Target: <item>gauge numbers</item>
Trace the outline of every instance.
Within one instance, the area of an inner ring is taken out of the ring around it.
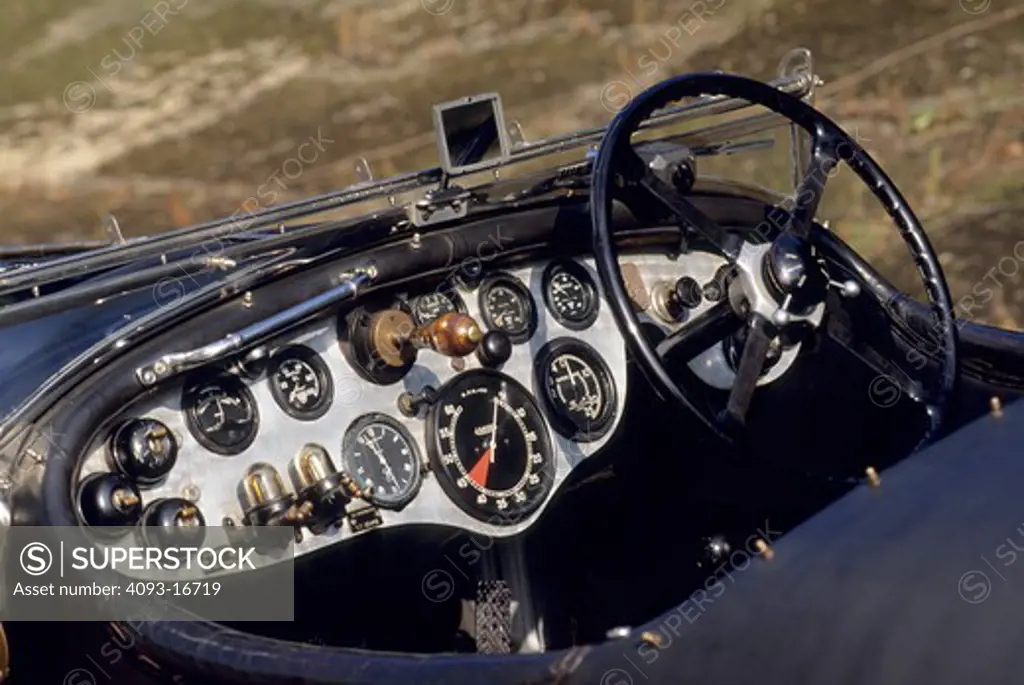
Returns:
[[[239,378],[226,374],[197,378],[186,385],[182,399],[182,406],[185,413],[187,427],[192,435],[201,445],[218,454],[231,455],[244,451],[254,440],[258,432],[259,416],[256,402],[251,392]]]
[[[301,420],[309,421],[317,419],[327,412],[333,400],[333,384],[329,370],[322,358],[310,348],[294,344],[275,353],[271,360],[269,375],[270,390],[278,406],[291,417]]]
[[[496,371],[478,370],[461,374],[444,386],[428,418],[431,460],[441,486],[458,507],[473,517],[495,525],[510,525],[520,522],[544,502],[553,484],[553,464],[552,451],[543,417],[528,391],[515,380]]]
[[[465,306],[459,296],[454,290],[445,292],[439,291],[429,292],[419,296],[410,301],[410,308],[417,325],[423,326],[445,314],[460,311],[465,311]]]
[[[560,260],[551,263],[545,270],[542,280],[545,302],[552,315],[560,323],[571,330],[582,330],[592,325],[597,317],[599,300],[594,282],[587,270],[580,264],[572,260]]]
[[[505,332],[514,344],[526,343],[533,334],[537,325],[537,314],[532,296],[529,291],[518,279],[508,274],[497,274],[487,278],[482,284],[479,291],[479,305],[482,317],[488,328]]]
[[[347,430],[343,440],[342,451],[343,467],[356,481],[360,488],[371,493],[371,501],[379,507],[391,509],[400,509],[410,502],[418,491],[421,480],[419,455],[411,435],[398,421],[384,414],[372,413],[358,418]]]
[[[538,390],[553,427],[563,436],[578,442],[591,442],[603,436],[610,427],[615,414],[616,399],[614,382],[608,367],[597,351],[587,344],[572,338],[559,338],[548,343],[538,354],[536,368]]]

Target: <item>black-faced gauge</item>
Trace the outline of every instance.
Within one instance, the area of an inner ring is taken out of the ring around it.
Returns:
[[[596,286],[587,269],[574,260],[557,260],[548,265],[542,277],[542,285],[545,302],[553,317],[560,323],[571,330],[582,330],[591,326],[598,316],[599,300]]]
[[[387,415],[379,413],[370,413],[359,418],[351,424],[344,436],[342,446],[343,469],[353,478],[361,489],[370,493],[370,500],[380,508],[400,509],[411,501],[417,493],[421,482],[420,457],[414,441],[407,429],[398,421]]]
[[[577,442],[591,442],[606,434],[615,415],[616,389],[609,367],[597,351],[587,343],[571,338],[559,338],[549,342],[539,351],[535,363],[535,380],[536,388],[553,428],[560,434]]]
[[[483,320],[489,329],[504,331],[513,343],[518,344],[527,342],[537,328],[537,315],[535,303],[529,290],[516,278],[509,274],[494,274],[484,280],[479,289],[479,306]]]
[[[299,420],[310,421],[319,418],[325,414],[332,404],[334,391],[332,376],[323,358],[310,348],[299,345],[292,345],[277,351],[270,360],[268,375],[271,393],[279,407],[290,416]]]
[[[426,293],[409,300],[408,306],[417,325],[422,326],[427,324],[445,314],[466,310],[465,304],[455,290],[449,289],[444,291],[439,290]]]
[[[254,440],[258,432],[259,416],[256,400],[243,382],[236,377],[228,374],[204,375],[187,383],[183,392],[182,407],[185,413],[186,424],[191,434],[201,445],[218,454],[231,455],[244,451]]]
[[[554,473],[553,454],[547,428],[540,410],[525,387],[510,377],[496,371],[484,369],[461,374],[442,387],[428,417],[428,438],[431,463],[442,488],[458,507],[475,518],[497,525],[512,525],[523,520],[543,503],[552,488]]]

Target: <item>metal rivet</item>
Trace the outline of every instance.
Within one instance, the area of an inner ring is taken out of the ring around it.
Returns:
[[[246,291],[243,296],[242,303],[245,308],[252,308],[254,298],[252,293],[250,291]]]
[[[198,503],[201,496],[201,490],[196,484],[188,484],[183,487],[181,493],[183,498],[193,503]]]
[[[998,396],[994,396],[990,398],[990,413],[995,417],[1000,419],[1003,415],[1003,408],[1001,400]]]
[[[871,487],[879,487],[880,483],[880,477],[875,468],[870,466],[866,468],[865,472],[868,482]]]
[[[769,561],[774,558],[774,551],[764,540],[758,539],[755,542],[755,547],[764,559]]]

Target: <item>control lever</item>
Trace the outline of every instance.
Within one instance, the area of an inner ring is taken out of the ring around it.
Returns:
[[[447,313],[420,327],[416,327],[408,314],[395,308],[375,314],[370,325],[370,345],[375,355],[389,366],[401,367],[410,363],[420,349],[430,349],[447,357],[463,357],[475,352],[483,336],[481,327],[470,315],[458,312]]]

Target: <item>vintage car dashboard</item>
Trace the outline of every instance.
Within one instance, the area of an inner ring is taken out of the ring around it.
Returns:
[[[295,525],[300,555],[375,529],[416,524],[441,524],[493,536],[516,535],[535,521],[574,467],[606,446],[618,427],[628,395],[626,350],[590,259],[561,258],[507,269],[485,269],[471,280],[454,271],[449,278],[370,296],[253,350],[241,362],[197,370],[169,382],[125,408],[100,429],[82,461],[76,493],[79,516],[89,525]],[[667,333],[682,326],[724,296],[723,257],[695,250],[673,259],[663,254],[628,255],[621,260],[630,295],[643,320]],[[482,335],[473,354],[449,357],[432,348],[390,360],[365,344],[366,335],[402,325],[424,327],[456,312],[470,316]],[[728,389],[734,374],[724,342],[691,361],[690,368],[709,386]],[[788,348],[760,380],[768,383],[790,367],[799,350]]]

